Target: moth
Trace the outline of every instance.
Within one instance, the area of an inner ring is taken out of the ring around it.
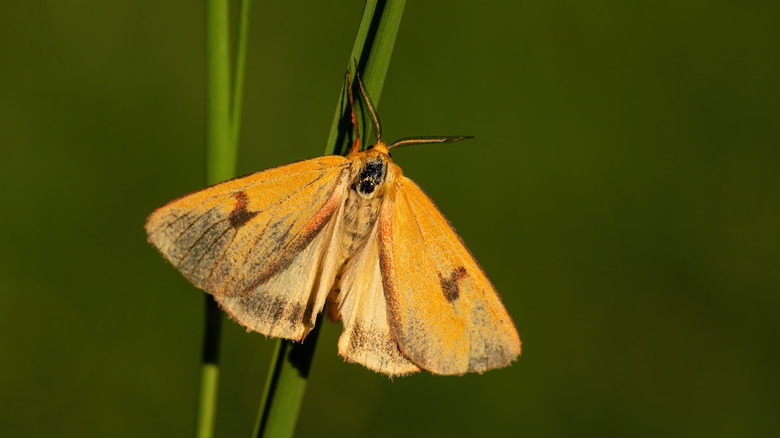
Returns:
[[[154,211],[145,222],[149,240],[194,285],[212,295],[226,313],[249,330],[302,342],[325,307],[331,320],[344,323],[337,350],[347,360],[393,377],[423,370],[449,376],[507,366],[520,355],[521,343],[516,328],[488,277],[431,199],[391,161],[390,149],[414,144],[455,142],[469,137],[407,137],[388,145],[381,141],[381,124],[359,75],[355,79],[375,129],[377,142],[361,152],[350,83],[346,75],[356,139],[349,156],[323,156],[289,164],[219,183],[179,198]]]

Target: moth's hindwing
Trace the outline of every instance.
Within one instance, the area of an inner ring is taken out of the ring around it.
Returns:
[[[338,343],[339,353],[348,360],[362,364],[372,370],[393,376],[419,371],[418,367],[403,356],[390,330],[385,294],[380,270],[379,255],[379,225],[377,221],[365,246],[353,257],[343,277],[339,297],[339,309],[344,328]]]

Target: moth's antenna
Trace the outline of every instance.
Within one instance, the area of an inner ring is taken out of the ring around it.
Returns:
[[[351,114],[351,120],[352,122],[356,140],[355,141],[352,148],[351,153],[355,153],[359,151],[360,147],[360,136],[357,121],[352,91],[352,85],[349,68],[346,72],[346,84],[347,88]]]
[[[389,146],[388,149],[396,147],[410,146],[415,144],[434,143],[450,143],[472,138],[471,136],[449,136],[445,137],[433,136],[422,136],[420,137],[407,137],[399,139]],[[380,121],[378,115],[361,79],[358,70],[358,65],[356,59],[353,59],[355,66],[356,74],[355,72],[356,80],[362,96],[375,127],[377,143],[381,141],[382,130]],[[353,106],[353,112],[352,114],[354,126],[357,134],[357,125]],[[351,86],[350,88],[350,101],[352,104]],[[347,72],[347,77],[349,82],[349,72]]]
[[[423,136],[419,137],[405,137],[398,140],[391,144],[388,149],[413,145],[417,144],[434,143],[450,143],[473,138],[473,136],[449,136],[445,137],[431,136]]]
[[[365,89],[364,85],[357,70],[357,62],[356,64],[356,80],[359,86],[362,95],[367,107],[370,116],[374,124],[375,128],[377,143],[381,141],[381,133],[382,133],[380,121],[373,104]]]

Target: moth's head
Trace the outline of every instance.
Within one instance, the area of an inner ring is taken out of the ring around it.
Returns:
[[[353,179],[351,186],[355,191],[365,198],[382,196],[389,185],[402,175],[399,167],[393,164],[390,155],[390,149],[409,145],[431,143],[447,143],[463,140],[472,137],[464,136],[453,136],[441,137],[437,136],[417,137],[407,137],[399,139],[388,146],[382,140],[382,127],[378,115],[361,79],[359,74],[355,74],[358,85],[369,115],[373,123],[376,137],[376,143],[360,153],[361,144],[352,95],[352,85],[349,78],[349,69],[347,75],[347,88],[349,95],[349,100],[352,111],[352,122],[355,130],[356,138],[351,151],[347,158],[352,160],[351,174]]]
[[[370,146],[366,151],[364,151],[367,155],[372,156],[380,157],[381,156],[385,156],[389,159],[391,157],[390,153],[389,148],[385,143],[379,140],[375,144]]]
[[[386,189],[386,187],[400,175],[400,168],[392,163],[389,153],[389,149],[383,142],[379,141],[369,149],[354,155],[351,173],[353,176],[351,187],[364,198],[368,198],[382,195]]]

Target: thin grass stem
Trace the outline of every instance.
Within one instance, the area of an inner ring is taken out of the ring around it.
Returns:
[[[248,7],[242,7],[242,14],[240,19],[239,50],[236,56],[236,71],[235,87],[232,91],[234,104],[231,109],[229,21],[229,0],[206,0],[206,94],[207,98],[206,143],[206,183],[211,184],[232,178],[235,174],[237,151],[237,138],[240,119],[240,97],[243,91],[243,72],[246,54],[246,39],[248,20],[243,14],[248,11]],[[221,335],[222,313],[210,295],[205,295],[206,305],[201,366],[200,391],[196,419],[196,436],[200,438],[209,438],[214,435],[219,375],[219,352]]]
[[[405,4],[405,0],[392,0],[380,1],[367,1],[350,58],[347,66],[354,76],[355,60],[365,87],[375,106],[378,106]],[[354,140],[350,117],[348,96],[345,83],[342,88],[324,153],[346,155]],[[358,123],[363,141],[367,143],[373,124],[356,98]]]
[[[236,50],[236,57],[234,73],[232,109],[231,113],[232,131],[232,141],[237,151],[239,142],[243,95],[246,59],[250,19],[249,20],[252,0],[241,0],[238,24],[238,28]]]

